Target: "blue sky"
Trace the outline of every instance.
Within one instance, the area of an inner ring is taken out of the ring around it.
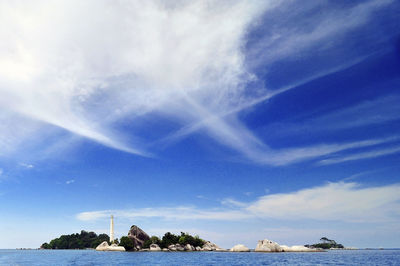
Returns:
[[[0,10],[0,33],[4,41],[0,46],[0,213],[0,233],[7,241],[0,244],[0,248],[35,247],[62,234],[78,232],[83,229],[102,233],[108,231],[109,215],[114,214],[117,236],[126,235],[131,225],[136,224],[152,235],[183,231],[199,235],[227,248],[239,243],[254,248],[258,240],[266,238],[288,245],[314,243],[323,235],[347,246],[370,247],[400,247],[400,215],[400,47],[399,2],[387,0],[366,1],[198,1],[182,2],[138,1],[115,3],[103,1],[69,1],[1,2]]]

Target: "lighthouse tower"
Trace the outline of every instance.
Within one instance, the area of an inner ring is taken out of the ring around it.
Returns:
[[[110,243],[112,244],[114,241],[114,226],[113,215],[111,215],[110,228]]]

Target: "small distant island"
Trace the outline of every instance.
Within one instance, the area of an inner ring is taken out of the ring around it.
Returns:
[[[319,240],[322,242],[318,243],[309,245],[304,245],[307,247],[312,248],[329,249],[344,249],[344,246],[341,244],[336,243],[336,241],[334,240],[328,239],[327,237],[323,237]]]

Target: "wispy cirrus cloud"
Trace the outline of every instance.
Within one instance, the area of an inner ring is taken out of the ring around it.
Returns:
[[[396,95],[389,95],[382,97],[363,101],[359,103],[315,117],[307,119],[300,124],[288,122],[284,123],[276,123],[268,125],[265,130],[266,134],[279,134],[279,136],[288,137],[301,134],[308,134],[311,132],[317,133],[329,131],[337,131],[360,127],[376,125],[387,123],[400,119],[400,108],[398,103],[400,102],[400,96]]]
[[[363,187],[357,183],[337,182],[287,193],[271,194],[260,197],[252,202],[241,202],[231,199],[223,200],[221,208],[203,209],[192,206],[181,206],[162,208],[140,208],[128,210],[108,210],[84,212],[77,214],[78,220],[88,221],[105,218],[112,214],[125,219],[131,220],[137,218],[159,218],[171,220],[218,220],[229,221],[251,219],[267,219],[272,218],[284,221],[303,220],[335,221],[350,222],[392,222],[399,218],[400,205],[399,184],[371,187]],[[228,204],[229,208],[222,207]]]
[[[244,34],[250,22],[266,9],[274,7],[267,2],[205,3],[198,1],[177,5],[150,1],[131,2],[121,5],[95,1],[82,3],[71,1],[52,3],[44,1],[33,4],[1,2],[1,23],[10,26],[0,31],[0,35],[8,41],[2,45],[0,53],[0,108],[11,115],[16,126],[24,126],[30,137],[46,123],[113,148],[141,155],[146,155],[145,146],[133,135],[121,136],[125,133],[112,131],[112,124],[127,117],[144,116],[151,112],[160,113],[164,116],[174,118],[181,123],[185,123],[234,104],[243,93],[243,84],[253,78],[243,66],[243,54],[241,50]],[[20,135],[9,147],[16,146],[25,135]],[[25,119],[34,120],[35,127],[22,123]],[[1,139],[5,141],[9,133],[3,129]],[[77,21],[84,17],[86,22],[84,27]]]
[[[336,9],[332,8],[331,10],[319,13],[324,8],[321,2],[314,2],[306,4],[302,2],[289,3],[288,6],[292,7],[298,3],[299,7],[291,13],[295,15],[293,21],[289,21],[284,19],[278,21],[284,24],[280,27],[275,26],[270,29],[266,29],[269,34],[261,41],[255,43],[251,53],[251,63],[253,67],[262,65],[286,58],[296,57],[300,53],[304,56],[309,53],[317,53],[321,51],[330,49],[330,46],[323,44],[329,41],[333,41],[331,36],[335,36],[337,41],[343,38],[347,33],[368,22],[375,12],[381,8],[389,6],[394,1],[390,0],[381,1],[378,0],[366,1],[348,8],[342,9]],[[304,16],[307,13],[307,19],[301,20],[296,20],[296,15]],[[314,15],[310,15],[310,10],[315,10]],[[313,21],[317,23],[309,23]]]
[[[379,157],[396,153],[400,153],[400,146],[395,146],[395,147],[376,149],[375,149],[371,151],[355,153],[350,155],[339,156],[335,156],[332,158],[326,159],[319,161],[319,165],[324,165],[340,163],[350,161],[358,160],[363,159],[367,159]]]
[[[351,149],[375,146],[376,145],[393,142],[399,140],[399,137],[395,136],[391,137],[384,138],[378,139],[373,139],[358,141],[341,143],[327,144],[318,144],[302,147],[284,149],[274,150],[260,150],[259,149],[257,153],[254,148],[251,154],[247,155],[256,162],[276,166],[280,166],[312,159],[319,157],[324,156],[343,151],[347,151],[351,152]],[[376,153],[376,157],[384,154]],[[359,157],[358,159],[363,159],[363,157]],[[355,161],[358,158],[354,158]]]
[[[329,39],[333,42],[337,36],[368,22],[370,14],[392,2],[369,1],[339,13],[333,11],[321,22],[301,33],[294,28],[279,38],[267,34],[252,51],[245,51],[246,38],[249,31],[263,14],[285,5],[280,1],[273,2],[261,1],[210,2],[194,1],[176,4],[153,1],[126,2],[122,4],[115,4],[105,1],[63,1],[56,3],[41,1],[33,3],[2,2],[0,8],[0,24],[9,26],[0,30],[0,36],[6,40],[0,48],[0,123],[0,151],[7,154],[18,152],[26,142],[42,142],[44,133],[51,134],[55,128],[118,150],[144,156],[151,156],[154,140],[140,134],[141,121],[151,120],[154,115],[173,122],[173,127],[182,128],[172,135],[182,136],[196,132],[201,132],[255,162],[276,165],[281,165],[326,154],[340,148],[331,146],[287,149],[277,151],[273,150],[248,128],[239,117],[238,113],[274,96],[309,81],[351,65],[367,55],[347,60],[301,80],[293,85],[272,92],[264,87],[257,88],[247,85],[257,80],[246,61],[250,55],[262,51],[265,65],[287,57],[293,47],[304,49],[315,46],[318,41]],[[133,129],[125,130],[118,126],[128,122],[132,124]],[[331,23],[339,18],[347,21],[346,25]],[[61,135],[55,142],[66,137]],[[314,156],[305,156],[305,151]],[[85,26],[80,23],[84,18]]]

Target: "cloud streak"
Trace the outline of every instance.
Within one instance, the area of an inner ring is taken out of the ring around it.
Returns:
[[[399,146],[394,147],[381,149],[376,149],[371,151],[365,152],[356,153],[351,155],[344,156],[340,156],[336,158],[335,157],[333,158],[322,160],[318,163],[321,165],[324,165],[340,163],[350,161],[358,160],[363,159],[367,159],[379,157],[396,153],[400,152],[400,146]]]
[[[142,208],[127,210],[108,210],[77,213],[77,220],[88,221],[105,218],[112,214],[130,220],[137,218],[160,218],[170,220],[214,220],[229,221],[251,219],[277,219],[283,221],[308,220],[326,221],[359,222],[387,222],[396,221],[399,217],[400,206],[399,202],[400,198],[399,192],[400,184],[372,187],[363,187],[357,183],[338,182],[288,193],[270,194],[259,198],[253,202],[240,202],[233,199],[225,199],[221,205],[228,205],[230,208],[199,209],[193,206],[180,206],[164,208]]]

